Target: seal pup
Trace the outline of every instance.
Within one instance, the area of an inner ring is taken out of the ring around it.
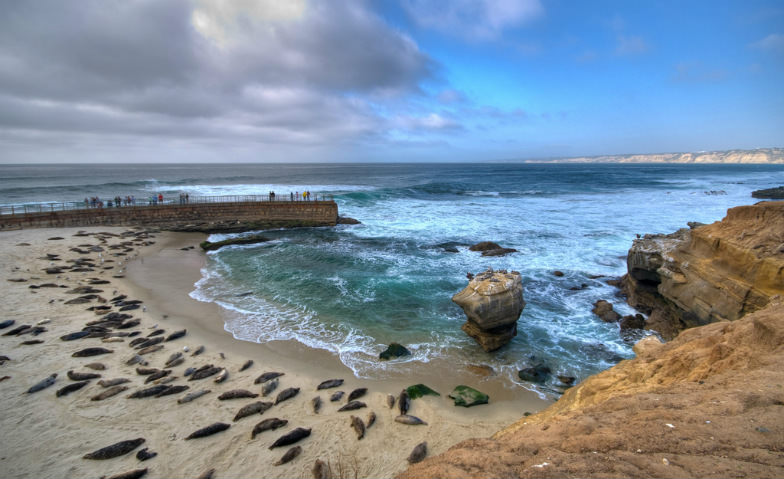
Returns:
[[[128,386],[117,385],[107,389],[101,393],[92,397],[91,396],[91,401],[100,401],[116,395],[129,389]]]
[[[313,398],[311,402],[314,414],[318,414],[322,406],[322,401],[320,396],[317,396]]]
[[[268,381],[279,377],[284,375],[284,373],[278,372],[265,372],[255,379],[254,384],[258,384],[267,382]]]
[[[149,449],[145,447],[137,452],[136,457],[139,461],[145,461],[153,458],[157,456],[157,452],[149,451]]]
[[[188,367],[183,373],[185,377],[187,377],[193,374],[197,369],[193,367]]]
[[[202,345],[200,345],[192,354],[191,356],[197,356],[201,354],[205,351],[205,347]]]
[[[48,387],[52,386],[55,382],[58,375],[57,373],[54,373],[45,379],[40,381],[28,389],[27,392],[28,394],[37,392]]]
[[[56,393],[56,397],[59,397],[67,395],[82,388],[87,385],[91,381],[82,381],[78,382],[71,383],[59,389]]]
[[[354,390],[349,394],[347,401],[350,402],[363,396],[367,393],[367,388],[358,388]]]
[[[345,393],[343,392],[345,391],[337,391],[330,396],[330,401],[332,402],[336,402],[340,401]]]
[[[398,404],[399,410],[401,415],[406,415],[410,407],[410,399],[406,390],[404,388],[400,394],[398,400]]]
[[[93,460],[102,460],[114,458],[131,452],[145,442],[145,438],[136,438],[136,439],[121,441],[102,448],[84,455],[83,458]]]
[[[215,383],[221,383],[225,381],[228,377],[229,373],[228,374],[228,369],[224,368],[222,368],[214,380]]]
[[[273,403],[269,402],[259,401],[247,405],[242,407],[236,414],[233,420],[235,422],[245,417],[256,414],[262,414],[273,406]]]
[[[361,419],[357,417],[352,415],[350,419],[351,419],[351,426],[355,431],[357,435],[357,439],[360,440],[364,437],[366,429],[365,425]]]
[[[376,414],[372,411],[368,414],[368,418],[366,422],[366,428],[368,429],[375,423],[376,419]]]
[[[427,425],[427,423],[421,419],[415,416],[405,414],[403,415],[399,415],[395,417],[395,421],[402,424],[411,425]]]
[[[330,379],[322,382],[317,386],[317,390],[329,389],[330,388],[338,387],[342,385],[344,381],[343,379]]]
[[[232,425],[225,423],[217,422],[210,425],[195,431],[185,438],[184,440],[188,440],[210,436],[228,429]]]
[[[422,461],[426,457],[427,453],[427,442],[423,442],[414,447],[407,460],[410,464],[414,464]]]
[[[288,424],[288,420],[276,418],[269,418],[260,422],[253,427],[251,438],[254,439],[259,434],[268,430],[274,430],[284,426]]]
[[[311,435],[311,428],[306,429],[299,427],[292,431],[278,438],[268,449],[272,449],[277,447],[281,447],[293,444]]]
[[[352,401],[350,402],[349,402],[338,410],[338,412],[350,411],[355,410],[366,407],[366,403],[359,401]]]
[[[95,370],[105,370],[106,368],[107,367],[103,364],[98,362],[95,362],[84,365],[84,367]]]
[[[284,401],[294,397],[300,392],[300,388],[287,388],[278,394],[275,401],[275,405],[276,405]]]
[[[218,398],[218,400],[229,400],[243,398],[255,398],[259,396],[259,394],[251,392],[247,390],[243,389],[235,389],[222,393]]]
[[[250,368],[253,364],[254,363],[252,359],[249,359],[240,367],[239,372],[245,371],[246,369]]]
[[[266,396],[265,397],[275,390],[278,387],[279,381],[277,378],[270,381],[268,381],[263,384],[262,391],[262,396]]]
[[[192,392],[179,399],[178,400],[178,404],[182,404],[190,402],[198,398],[211,392],[211,390],[204,389]]]
[[[332,479],[332,472],[330,466],[326,463],[317,458],[311,471],[314,479]]]
[[[282,456],[280,460],[279,460],[272,465],[277,466],[287,463],[291,461],[301,454],[302,450],[301,446],[296,446],[291,448]]]

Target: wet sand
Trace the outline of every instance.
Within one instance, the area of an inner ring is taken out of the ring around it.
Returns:
[[[0,336],[0,354],[11,358],[0,367],[0,377],[11,376],[0,383],[0,400],[3,404],[0,468],[4,477],[80,477],[110,475],[148,467],[147,477],[195,477],[214,467],[216,477],[309,477],[316,458],[331,464],[334,476],[390,477],[406,468],[406,458],[417,443],[428,441],[429,454],[438,454],[463,439],[488,436],[520,418],[525,411],[535,412],[549,405],[534,394],[508,385],[498,378],[484,378],[439,360],[423,365],[399,365],[377,379],[359,379],[331,352],[312,349],[290,340],[259,344],[236,340],[223,328],[224,312],[214,304],[199,302],[189,297],[206,257],[197,247],[204,234],[154,233],[120,249],[108,249],[138,237],[99,236],[98,231],[121,235],[127,228],[83,228],[91,236],[73,236],[80,228],[1,232],[0,281],[5,291],[0,320],[15,319],[13,326],[0,330],[0,335],[22,325],[49,319],[40,335]],[[137,351],[127,345],[134,337],[104,344],[99,337],[64,342],[59,337],[101,317],[86,309],[120,294],[143,301],[143,308],[126,312],[141,321],[137,327],[126,329],[147,336],[158,328],[169,333],[187,328],[186,336],[163,344],[165,348],[143,356],[149,367],[163,368],[170,354],[188,349],[183,364],[170,368],[176,379],[168,385],[185,385],[191,388],[179,394],[155,398],[131,399],[126,396],[147,386],[135,366],[125,364]],[[397,405],[391,411],[386,404],[387,395],[421,382],[441,392],[442,396],[413,400],[410,412],[428,422],[427,426],[410,426],[396,423]],[[89,398],[106,390],[93,380],[85,387],[60,398],[54,393],[72,382],[66,375],[67,370],[101,373],[103,379],[128,377],[129,390],[100,402]],[[303,453],[286,465],[272,466],[289,448],[267,449],[275,439],[297,427],[312,428],[311,436],[299,442]],[[269,397],[218,401],[220,393],[237,388],[260,394],[262,385],[253,383],[255,378],[266,371],[280,371],[279,386]],[[467,409],[455,407],[446,396],[458,383],[472,386],[490,394],[491,403]],[[300,387],[299,394],[259,415],[231,421],[241,406],[260,400],[272,401],[282,389]],[[101,461],[82,459],[83,455],[105,446],[141,436],[146,442],[128,455]],[[357,387],[369,390],[361,399],[368,407],[350,412],[336,412],[347,401],[329,402],[329,395],[338,389],[348,393]],[[216,385],[213,377],[191,382],[184,377],[185,368],[211,364],[228,370],[228,379]],[[97,267],[93,271],[46,274],[43,269],[79,258],[90,258]],[[91,278],[111,282],[93,287],[103,290],[85,304],[63,304],[80,295],[66,293],[74,287],[87,285]],[[253,425],[272,416],[288,420],[287,426],[250,438]],[[229,423],[232,427],[211,437],[184,441],[191,432],[215,422]],[[349,424],[351,414],[365,420],[371,410],[378,418],[360,441]],[[114,353],[76,359],[71,353],[89,347],[105,347]],[[53,373],[59,374],[54,385],[30,395],[24,391]],[[335,377],[346,380],[340,388],[316,391],[319,382]],[[186,404],[178,404],[177,399],[202,388],[212,392]],[[145,446],[159,455],[142,463],[134,453]],[[101,246],[105,251],[80,254],[70,248],[88,249],[80,245]],[[323,401],[320,413],[314,413],[310,401],[318,395]],[[83,366],[97,361],[107,368],[96,372]],[[190,355],[202,344],[206,352],[196,357]],[[240,373],[240,366],[250,359],[254,365]],[[51,282],[63,287],[29,288]],[[47,259],[46,254],[59,254],[59,261]],[[28,340],[44,341],[38,344],[21,345]]]

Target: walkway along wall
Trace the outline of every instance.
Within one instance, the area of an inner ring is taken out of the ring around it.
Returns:
[[[282,227],[333,226],[337,224],[338,208],[334,201],[303,201],[299,202],[241,202],[159,205],[155,206],[129,206],[117,208],[96,208],[11,215],[0,215],[0,230],[49,227],[128,226],[156,227],[172,231],[233,232]]]

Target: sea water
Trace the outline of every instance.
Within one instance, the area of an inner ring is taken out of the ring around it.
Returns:
[[[590,312],[594,301],[607,298],[622,315],[635,313],[606,281],[626,273],[626,254],[636,234],[673,232],[691,221],[708,223],[722,219],[729,207],[754,203],[750,191],[784,184],[784,167],[752,165],[507,164],[470,164],[164,165],[138,167],[120,166],[0,166],[0,205],[134,195],[141,198],[160,193],[171,199],[184,192],[194,196],[264,194],[274,191],[287,199],[292,192],[333,195],[341,214],[361,220],[361,224],[325,228],[264,231],[270,242],[228,247],[211,253],[191,296],[201,301],[218,303],[226,312],[225,329],[238,339],[259,342],[290,339],[335,353],[359,377],[383,377],[389,369],[445,358],[457,365],[488,364],[507,377],[512,387],[536,387],[517,379],[517,370],[541,361],[558,374],[582,379],[632,355],[631,345],[642,333],[623,338],[616,323],[604,323]],[[488,268],[520,271],[527,303],[518,323],[518,335],[498,352],[486,353],[460,329],[466,317],[450,297],[467,285],[466,273],[477,273]],[[518,252],[502,257],[483,257],[468,246],[481,241],[492,241]],[[378,355],[391,341],[403,344],[414,354],[391,362],[379,362]],[[225,239],[228,235],[213,235],[211,240]]]

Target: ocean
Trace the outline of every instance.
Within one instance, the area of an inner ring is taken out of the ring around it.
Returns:
[[[391,369],[444,357],[456,365],[487,364],[508,378],[510,387],[524,387],[546,395],[558,390],[554,384],[535,386],[519,380],[517,370],[542,361],[558,374],[582,379],[633,355],[631,345],[641,336],[622,337],[616,324],[603,323],[590,312],[594,301],[607,298],[622,315],[635,313],[606,281],[626,273],[625,256],[636,234],[672,232],[692,221],[708,223],[722,219],[728,208],[756,202],[749,194],[754,190],[784,184],[784,167],[770,165],[531,164],[481,163],[473,164],[289,164],[267,165],[36,165],[0,165],[0,206],[34,204],[133,195],[141,199],[160,192],[164,197],[263,194],[275,191],[278,196],[303,191],[334,196],[342,216],[357,218],[362,224],[326,228],[265,231],[271,242],[229,247],[209,254],[201,279],[193,287],[192,298],[219,304],[226,312],[225,329],[239,340],[261,342],[291,340],[333,352],[360,377],[382,378]],[[459,329],[466,317],[450,298],[467,284],[466,275],[490,268],[521,271],[526,306],[518,323],[518,334],[509,345],[494,353],[486,353]],[[467,249],[479,241],[492,241],[519,252],[489,259]],[[390,362],[378,362],[378,354],[391,342],[399,342],[412,350],[412,356]]]

